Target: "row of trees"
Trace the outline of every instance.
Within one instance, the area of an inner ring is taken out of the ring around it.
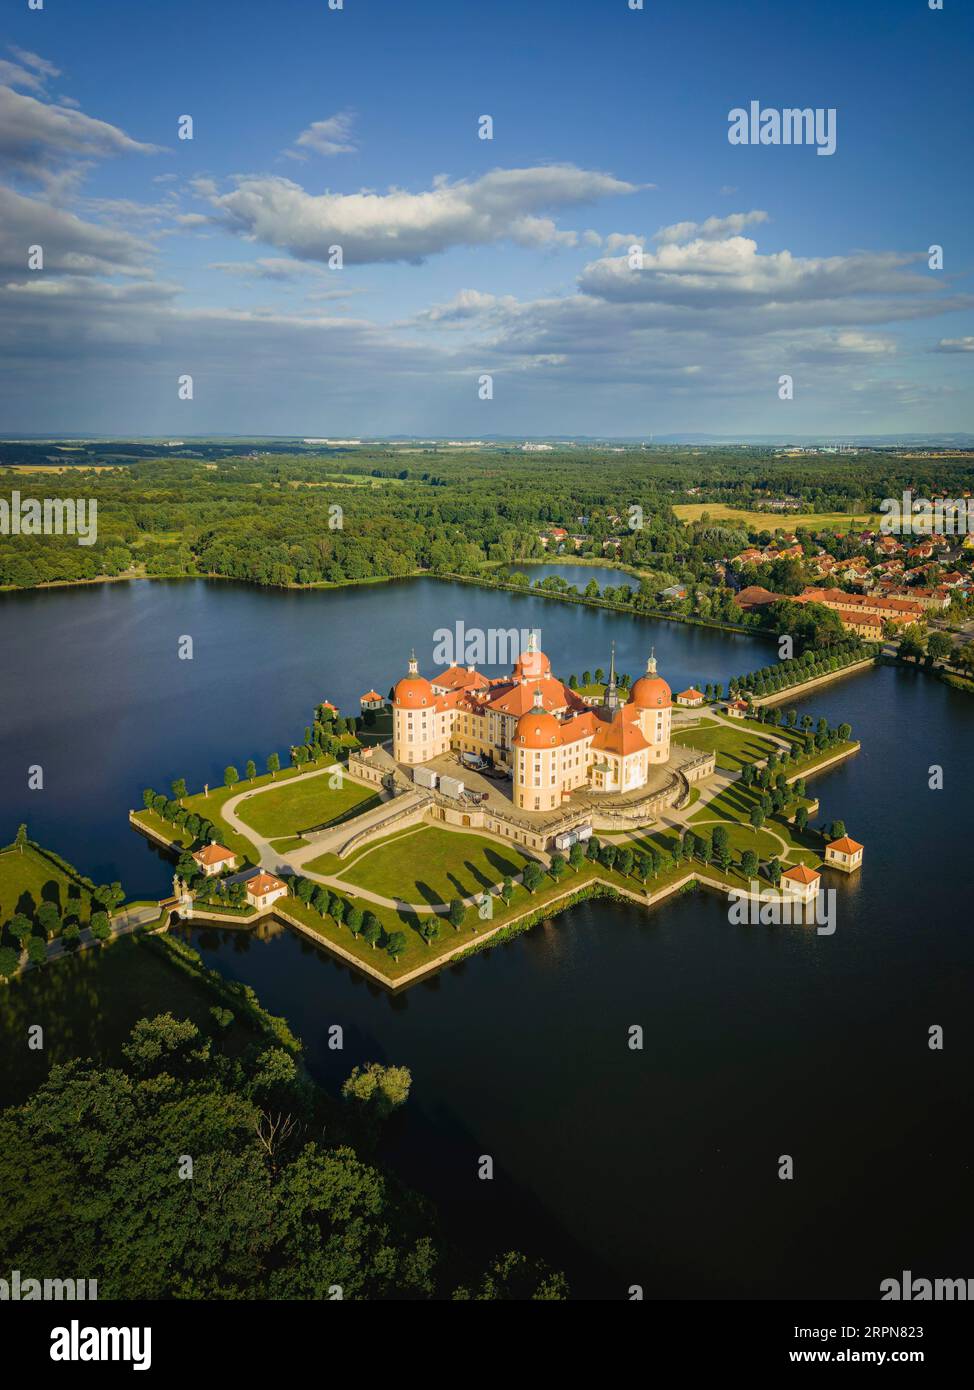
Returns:
[[[733,697],[747,691],[758,698],[781,691],[875,655],[876,647],[857,638],[852,638],[833,648],[825,655],[809,650],[796,657],[731,678],[728,686]]]

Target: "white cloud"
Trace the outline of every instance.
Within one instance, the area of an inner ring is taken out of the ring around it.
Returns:
[[[117,127],[69,108],[44,102],[0,85],[0,170],[50,186],[64,180],[64,165],[73,161],[94,159],[123,154],[156,152],[157,147],[134,140]]]
[[[331,245],[342,245],[345,264],[404,261],[417,263],[450,247],[483,245],[509,239],[526,246],[575,245],[576,233],[559,230],[552,219],[538,214],[591,202],[606,196],[634,192],[636,186],[605,174],[583,170],[569,164],[495,171],[473,180],[453,182],[439,175],[430,189],[418,194],[395,188],[384,194],[371,193],[311,195],[291,180],[268,176],[241,176],[234,191],[211,199],[222,224],[243,236],[278,247],[301,259],[327,261]]]
[[[907,273],[906,267],[919,261],[915,253],[876,252],[826,258],[800,258],[786,251],[761,255],[754,240],[736,235],[722,240],[695,239],[685,244],[664,243],[656,253],[644,253],[642,269],[631,268],[627,256],[603,258],[586,266],[579,280],[581,290],[601,298],[629,302],[701,304],[779,304],[801,300],[828,300],[853,295],[863,297],[879,293],[935,295],[936,287],[929,277]]]
[[[326,119],[314,122],[300,134],[295,142],[297,148],[287,152],[290,157],[303,160],[307,157],[302,151],[306,150],[326,156],[354,152],[357,148],[352,139],[352,129],[353,117],[351,112],[343,111]]]
[[[24,196],[0,185],[0,271],[9,276],[18,276],[29,282],[58,272],[79,276],[128,276],[144,272],[150,248],[129,233],[87,222],[73,214],[53,207],[41,200]],[[44,272],[27,271],[27,249],[28,245],[41,245],[44,256]]]
[[[661,228],[654,235],[653,240],[666,244],[682,243],[692,240],[718,240],[741,233],[748,226],[762,223],[768,220],[767,212],[760,210],[753,210],[748,212],[736,213],[723,217],[711,216],[702,223],[691,221],[684,221]]]
[[[974,336],[967,336],[959,338],[944,338],[940,340],[936,350],[945,353],[961,353],[974,352]]]

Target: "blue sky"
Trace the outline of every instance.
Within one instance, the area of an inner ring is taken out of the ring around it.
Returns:
[[[867,433],[974,429],[970,76],[974,24],[961,0],[931,12],[926,0],[826,0],[786,6],[771,0],[648,1],[640,13],[623,0],[348,0],[335,12],[322,0],[211,0],[199,8],[112,0],[28,8],[7,4],[0,65],[1,433],[430,435]],[[730,145],[727,113],[754,100],[764,108],[835,108],[837,144],[831,157],[804,145]],[[27,270],[26,246],[44,247],[44,269]],[[944,270],[928,268],[929,245],[944,246]],[[193,376],[193,400],[178,400],[177,378]],[[180,116],[193,116],[193,140],[176,139]],[[494,377],[493,400],[478,399],[480,374]],[[794,378],[794,400],[779,400],[780,375]],[[494,139],[478,139],[478,117],[493,117]],[[342,245],[344,268],[328,269],[328,247]]]

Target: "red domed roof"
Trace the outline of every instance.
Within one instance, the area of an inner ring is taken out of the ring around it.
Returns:
[[[393,702],[396,707],[411,707],[432,706],[435,699],[430,682],[420,675],[409,675],[404,677],[395,685],[393,693]]]
[[[529,637],[527,649],[521,654],[514,668],[514,676],[518,679],[540,679],[550,675],[551,671],[551,663],[545,654],[537,649],[535,637],[533,631]]]
[[[550,748],[559,745],[561,736],[561,726],[553,716],[539,709],[534,709],[520,717],[517,724],[514,742],[520,747],[534,749]]]
[[[670,708],[672,703],[671,691],[666,681],[659,677],[647,675],[639,678],[634,684],[629,697],[630,702],[642,708]]]

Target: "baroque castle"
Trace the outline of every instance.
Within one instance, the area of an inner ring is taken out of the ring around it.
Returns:
[[[651,768],[669,762],[672,707],[671,689],[657,673],[655,657],[650,655],[645,674],[635,682],[625,703],[617,690],[613,652],[609,681],[601,704],[593,707],[551,674],[550,660],[537,649],[533,634],[509,676],[491,680],[471,667],[450,666],[429,680],[419,674],[415,654],[393,691],[393,757],[401,764],[419,765],[450,751],[481,755],[512,775],[514,806],[531,811],[559,810],[576,790],[586,789],[603,794],[634,792],[648,783]]]

